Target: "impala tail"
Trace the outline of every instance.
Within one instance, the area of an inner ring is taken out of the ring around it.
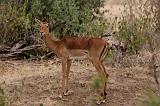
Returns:
[[[112,33],[108,32],[110,33],[106,32],[104,33],[103,33],[101,37],[102,37],[103,41],[104,40],[108,43],[109,43],[111,49],[116,49],[121,51],[123,55],[127,50],[127,44],[123,41],[118,40],[115,36],[116,32],[110,32]]]

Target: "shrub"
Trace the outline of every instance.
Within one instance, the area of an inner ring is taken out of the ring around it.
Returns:
[[[0,106],[5,106],[5,104],[4,93],[3,89],[0,88]]]
[[[148,40],[155,38],[156,32],[159,26],[159,24],[157,24],[159,19],[157,15],[158,14],[157,11],[159,10],[157,4],[155,4],[152,2],[157,0],[148,0],[144,1],[138,0],[139,1],[131,0],[125,0],[124,8],[125,8],[123,12],[124,15],[122,17],[116,18],[114,19],[116,20],[114,24],[116,24],[117,25],[112,27],[118,27],[114,29],[118,29],[118,35],[117,37],[121,40],[125,41],[128,44],[129,52],[136,53],[141,49],[147,45]]]
[[[80,0],[57,0],[51,1],[53,0],[48,1],[40,0],[33,0],[33,5],[32,12],[33,16],[39,17],[41,20],[45,20],[51,22],[58,22],[62,23],[65,22],[65,24],[63,27],[63,28],[58,27],[55,29],[54,30],[56,34],[61,35],[63,36],[65,33],[69,33],[71,35],[80,35],[84,36],[93,35],[97,35],[103,33],[100,31],[103,31],[106,27],[103,15],[99,16],[102,18],[96,18],[98,17],[93,14],[95,11],[99,11],[99,10],[100,6],[103,4],[104,0],[86,0],[88,1]],[[100,15],[100,13],[99,12],[96,14]],[[61,30],[62,29],[64,30]]]
[[[65,22],[65,24],[62,29],[59,25],[56,27],[50,29],[55,32],[56,36],[62,36],[67,33],[71,35],[79,35],[84,36],[88,35],[89,36],[98,35],[102,33],[106,28],[106,20],[104,20],[103,15],[104,14],[99,11],[99,9],[103,4],[104,0],[86,0],[88,1],[80,0],[45,0],[47,1],[41,0],[18,0],[20,1],[14,0],[2,0],[0,9],[2,14],[0,16],[1,31],[0,32],[2,36],[0,36],[0,42],[4,44],[11,45],[20,39],[22,39],[28,42],[28,45],[33,42],[29,39],[31,35],[33,37],[38,30],[38,26],[35,23],[34,19],[37,18],[43,21],[49,22],[52,24]],[[97,16],[93,14],[94,13],[98,14],[97,15]]]
[[[29,19],[25,16],[24,9],[24,5],[17,4],[19,3],[17,2],[10,2],[6,3],[1,3],[1,12],[0,19],[1,29],[0,34],[1,32],[0,40],[1,44],[4,44],[11,45],[21,39],[25,40],[25,41],[27,40],[29,25],[30,27],[29,23],[30,23]]]
[[[97,89],[101,88],[102,84],[102,79],[99,75],[95,75],[92,80],[91,86],[93,90],[97,90]]]
[[[148,92],[148,90],[143,94],[145,95],[140,96],[138,99],[138,105],[141,106],[160,106],[160,97],[157,96],[153,91],[149,90]]]

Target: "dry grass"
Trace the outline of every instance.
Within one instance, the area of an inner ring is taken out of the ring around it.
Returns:
[[[0,61],[4,66],[3,70],[0,71],[3,73],[0,77],[2,83],[3,81],[2,87],[4,90],[9,106],[39,106],[41,103],[45,106],[94,106],[95,101],[97,93],[91,89],[91,81],[96,72],[93,66],[87,61],[78,62],[74,62],[71,68],[70,79],[70,89],[74,91],[72,95],[65,97],[66,101],[62,101],[57,98],[59,93],[60,88],[61,76],[61,64],[55,60],[49,60],[47,61]],[[137,95],[141,95],[142,92],[148,87],[152,89],[152,90],[156,92],[156,88],[154,80],[146,66],[141,67],[139,66],[130,67],[113,68],[109,66],[106,66],[108,74],[110,75],[108,83],[107,96],[106,103],[102,105],[115,106],[135,106],[136,102]]]
[[[122,16],[125,17],[123,16],[127,16],[128,13],[130,13],[129,9],[129,5],[131,5],[133,10],[134,15],[138,16],[143,14],[142,11],[143,10],[139,8],[142,7],[139,5],[142,5],[146,0],[135,0],[133,4],[130,4],[130,0],[106,0],[105,4],[103,8],[101,8],[101,11],[105,11],[105,14],[104,15],[107,19],[112,20],[114,21],[115,19],[115,17],[122,18]],[[141,2],[142,4],[140,4]]]

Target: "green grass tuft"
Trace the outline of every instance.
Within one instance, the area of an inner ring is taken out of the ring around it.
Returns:
[[[102,85],[102,79],[99,75],[95,75],[92,80],[92,81],[91,85],[93,90],[95,90],[99,89]]]

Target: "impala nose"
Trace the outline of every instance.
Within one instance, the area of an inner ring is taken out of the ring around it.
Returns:
[[[41,39],[43,37],[45,33],[44,32],[40,32]]]

